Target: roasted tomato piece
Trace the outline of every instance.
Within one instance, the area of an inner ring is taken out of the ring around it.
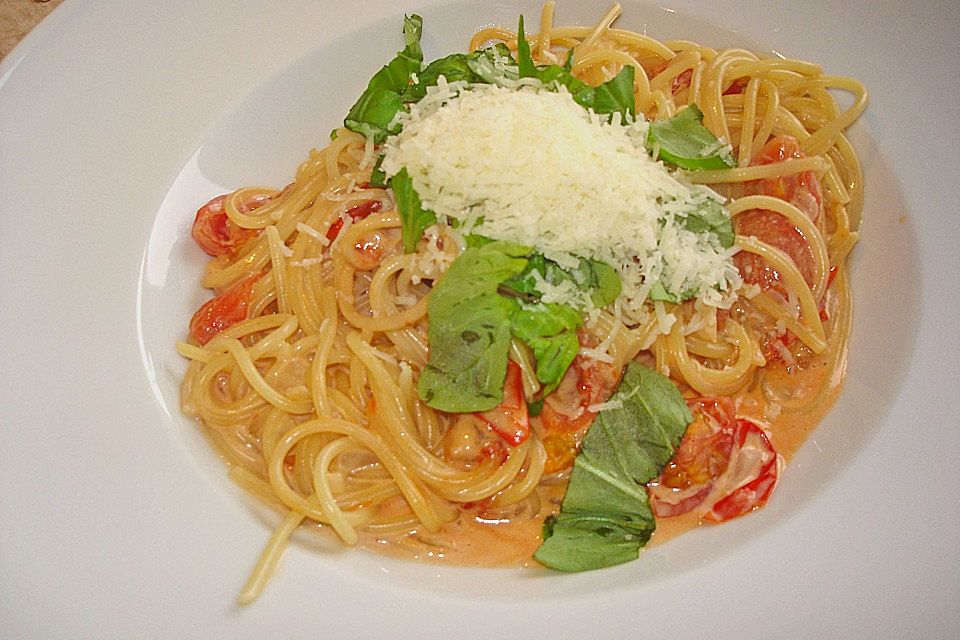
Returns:
[[[710,500],[713,504],[704,516],[708,520],[719,522],[745,514],[766,504],[776,484],[782,460],[775,451],[766,433],[752,421],[735,417],[735,409],[730,398],[698,398],[688,402],[695,418],[689,427],[674,457],[657,479],[648,485],[652,510],[657,517],[674,517],[690,512]]]
[[[504,388],[504,394],[502,402],[492,410],[475,414],[485,422],[502,438],[510,444],[515,446],[520,444],[528,438],[530,433],[530,426],[528,410],[523,391],[521,370],[518,364],[511,360],[508,364]]]
[[[382,208],[382,203],[378,200],[369,200],[348,208],[344,214],[349,216],[355,221],[364,219]],[[332,223],[327,231],[326,235],[327,239],[331,241],[335,240],[344,224],[344,220],[342,216]]]
[[[692,77],[692,69],[688,69],[674,77],[671,86],[671,94],[675,95],[690,86]],[[654,67],[648,74],[648,78],[652,79],[664,71],[669,64],[669,61],[665,61]]]
[[[224,203],[230,194],[224,194],[209,201],[198,210],[191,231],[192,236],[198,244],[207,254],[215,257],[234,253],[249,239],[258,234],[260,230],[240,228],[227,217]],[[241,205],[240,210],[245,213],[252,211],[271,200],[272,196],[261,194],[247,199]]]
[[[813,255],[806,240],[797,228],[792,225],[787,218],[773,211],[761,210],[749,210],[735,217],[736,233],[743,236],[752,236],[763,242],[781,250],[794,262],[808,284],[812,284],[814,279],[815,265]],[[776,290],[784,294],[781,274],[758,255],[745,251],[741,251],[734,256],[734,262],[745,282],[756,284],[764,290]]]
[[[247,307],[251,297],[254,285],[262,274],[258,273],[237,282],[222,293],[202,305],[191,319],[189,326],[190,336],[196,344],[203,346],[223,330],[247,319]]]
[[[770,211],[752,210],[741,214],[735,219],[736,231],[739,235],[752,236],[786,253],[794,262],[808,283],[813,282],[814,262],[809,245],[799,230],[780,214]],[[795,174],[753,181],[744,184],[746,195],[764,195],[778,198],[795,205],[813,220],[818,219],[822,197],[820,185],[815,175],[809,171]],[[745,282],[758,284],[763,289],[776,289],[782,291],[780,274],[757,255],[747,252],[739,252],[733,259]],[[780,136],[772,139],[764,146],[750,164],[755,166],[781,162],[791,158],[804,158],[798,140],[790,136]]]
[[[544,474],[552,474],[570,468],[574,463],[577,452],[577,437],[571,433],[546,433],[543,438],[543,444],[546,454],[546,459],[544,469]]]
[[[589,425],[597,414],[587,409],[592,405],[607,401],[619,382],[619,372],[612,365],[594,360],[590,361],[578,355],[574,360],[557,389],[546,398],[540,417],[546,432],[571,433],[579,431]]]
[[[731,95],[743,93],[746,87],[749,82],[749,78],[745,77],[740,77],[733,81],[727,89],[723,91],[723,95]]]
[[[766,433],[757,424],[745,419],[738,419],[736,436],[737,444],[736,452],[730,463],[730,472],[725,480],[732,489],[725,492],[725,496],[716,502],[706,516],[708,520],[720,522],[748,513],[765,505],[777,484],[782,459],[775,451]]]
[[[695,419],[688,427],[673,458],[666,466],[659,477],[648,485],[652,511],[659,517],[674,517],[689,512],[701,504],[711,492],[718,479],[726,472],[734,445],[735,433],[735,411],[732,400],[726,397],[712,398],[702,397],[687,402]]]
[[[822,189],[816,176],[811,170],[799,173],[747,182],[744,186],[746,195],[765,195],[778,198],[793,204],[815,221],[819,216],[822,199]],[[791,136],[778,136],[770,139],[751,161],[751,166],[759,166],[783,162],[790,159],[800,159],[806,157],[797,139]]]

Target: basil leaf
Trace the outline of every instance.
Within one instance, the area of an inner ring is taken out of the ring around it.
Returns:
[[[527,403],[529,417],[534,417],[539,416],[542,412],[545,399],[541,397],[541,398],[532,402]]]
[[[627,65],[615,77],[607,82],[596,87],[594,91],[593,104],[589,105],[595,113],[606,114],[619,113],[623,116],[635,116],[634,76],[635,72],[634,67]]]
[[[596,87],[592,87],[573,76],[570,71],[572,56],[569,56],[564,66],[552,65],[537,68],[534,75],[546,85],[553,83],[564,86],[578,104],[599,114],[611,114],[619,111],[623,117],[635,115],[634,70],[632,66],[625,67],[611,80]]]
[[[378,144],[383,142],[389,134],[397,133],[389,126],[402,106],[401,94],[408,85],[412,74],[420,71],[423,57],[420,41],[422,30],[422,18],[418,15],[404,16],[404,28],[405,48],[389,63],[378,71],[370,81],[367,88],[350,110],[344,121],[347,128],[373,139]]]
[[[649,300],[657,300],[677,304],[683,301],[695,298],[699,293],[699,289],[692,288],[677,294],[667,290],[661,281],[656,281],[652,287],[648,295]]]
[[[529,44],[525,36],[523,17],[521,14],[519,22],[517,38],[517,63],[520,77],[535,77],[545,84],[556,83],[567,88],[576,102],[585,108],[593,109],[594,113],[607,114],[618,112],[625,116],[635,114],[634,79],[634,70],[632,66],[626,66],[611,80],[597,87],[593,87],[572,76],[572,50],[563,66],[553,65],[538,67],[534,63]]]
[[[387,187],[389,181],[381,168],[384,157],[382,153],[378,158],[371,172],[369,184],[376,187]]]
[[[539,68],[537,72],[537,77],[546,85],[553,83],[564,86],[572,96],[575,101],[586,108],[591,108],[595,98],[595,88],[574,77],[566,66],[562,67],[557,65],[550,65],[548,66]]]
[[[503,84],[503,80],[513,81],[519,78],[519,70],[509,49],[504,43],[496,43],[495,45],[467,55],[466,60],[467,65],[475,74],[475,82],[481,82],[491,84]]]
[[[546,259],[542,254],[536,253],[531,256],[523,272],[503,283],[503,287],[518,296],[537,300],[543,295],[537,288],[537,283],[540,278],[553,285],[571,277],[556,264]]]
[[[436,216],[434,212],[423,208],[420,198],[414,189],[412,181],[405,167],[404,168],[392,177],[391,182],[401,220],[402,241],[405,253],[411,253],[416,250],[416,246],[424,231],[436,222]]]
[[[532,305],[519,304],[511,316],[511,330],[513,335],[528,345],[533,352],[536,363],[536,377],[544,386],[543,395],[549,394],[557,387],[580,349],[576,331],[583,323],[583,319],[577,311],[566,305],[537,303]]]
[[[579,267],[572,274],[573,278],[581,288],[588,288],[592,290],[591,297],[594,305],[598,308],[602,308],[614,302],[621,292],[621,283],[618,273],[610,266],[603,262],[585,259],[580,262]]]
[[[559,514],[545,521],[543,532],[544,541],[533,556],[544,565],[563,571],[581,571],[610,566],[635,559],[655,529],[655,520],[649,505],[646,483],[656,477],[675,452],[692,416],[677,388],[666,377],[637,363],[630,363],[612,400],[620,402],[622,406],[600,412],[585,437],[574,464],[569,485]]]
[[[510,318],[518,303],[497,293],[499,284],[522,271],[526,265],[529,249],[512,243],[496,242],[478,248],[468,248],[455,260],[432,290],[428,304],[428,338],[430,346],[429,362],[420,375],[418,394],[430,407],[449,412],[474,412],[494,409],[502,400],[511,335]]]
[[[566,280],[572,280],[580,290],[589,290],[593,304],[599,309],[613,303],[620,294],[621,284],[619,276],[613,268],[603,262],[582,258],[578,267],[571,271],[566,271],[554,262],[545,258],[542,254],[534,254],[521,274],[503,283],[503,287],[519,297],[531,300],[538,300],[543,295],[537,288],[537,283],[541,279],[552,285],[557,285]]]
[[[434,61],[417,74],[417,82],[406,87],[402,95],[402,102],[417,102],[425,96],[427,88],[437,84],[441,75],[449,82],[464,80],[474,83],[477,79],[476,75],[467,63],[468,55],[461,53],[455,53]]]
[[[731,217],[724,207],[718,202],[711,198],[705,198],[695,210],[687,214],[682,223],[686,229],[695,233],[714,233],[723,248],[729,248],[734,244],[735,234]]]
[[[532,58],[530,47],[525,35],[523,15],[519,16],[519,23],[517,35],[517,64],[520,77],[538,77],[537,68]]]
[[[696,105],[690,105],[666,121],[650,123],[648,135],[648,145],[657,151],[657,157],[680,168],[691,170],[720,169],[736,166],[729,151],[721,147],[717,138],[702,124],[703,114]]]
[[[677,304],[681,302],[680,297],[667,291],[661,281],[657,281],[653,285],[648,295],[649,300],[662,301]]]
[[[467,54],[455,53],[434,61],[417,74],[417,82],[407,86],[401,96],[403,103],[417,102],[425,96],[428,88],[437,84],[441,75],[449,82],[462,81],[473,83],[502,84],[502,80],[516,80],[519,76],[514,60],[508,48],[501,42],[493,46]]]
[[[487,237],[476,234],[468,234],[465,238],[465,243],[468,248],[479,248],[497,241]]]
[[[548,518],[543,527],[544,542],[533,556],[543,564],[554,569],[571,572],[583,571],[625,563],[637,559],[640,548],[646,545],[655,528],[655,522],[652,513],[625,517],[608,516],[594,513],[562,513]]]

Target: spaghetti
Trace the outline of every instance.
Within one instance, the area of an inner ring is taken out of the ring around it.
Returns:
[[[735,167],[682,172],[689,183],[708,185],[727,199],[739,250],[734,259],[743,281],[724,309],[695,299],[679,302],[647,300],[639,317],[625,317],[619,301],[593,314],[581,330],[579,354],[520,444],[509,444],[473,413],[448,413],[431,408],[417,392],[417,383],[430,358],[427,317],[431,290],[464,248],[462,235],[443,222],[429,227],[413,253],[402,251],[401,219],[393,190],[370,185],[379,144],[343,127],[325,149],[311,151],[285,189],[241,188],[199,210],[193,234],[212,256],[201,284],[218,294],[193,317],[190,342],[178,343],[178,351],[191,361],[181,389],[183,413],[199,419],[241,487],[285,514],[238,601],[251,602],[262,589],[292,533],[305,521],[331,528],[346,544],[389,542],[406,554],[476,562],[461,540],[486,540],[493,561],[524,562],[536,544],[539,524],[556,509],[580,442],[594,415],[603,410],[626,364],[638,360],[671,378],[687,398],[728,398],[738,414],[756,419],[782,456],[794,450],[833,401],[842,379],[853,304],[845,264],[857,240],[864,186],[855,151],[843,132],[866,108],[866,90],[854,79],[825,75],[817,65],[738,50],[717,51],[688,41],[662,41],[611,26],[620,14],[616,5],[593,27],[555,26],[553,2],[544,5],[538,33],[526,39],[537,64],[570,64],[573,76],[593,86],[610,81],[626,66],[633,66],[635,110],[651,122],[666,121],[694,103],[702,112],[704,126],[733,152]],[[510,352],[527,399],[541,392],[528,347],[514,339]],[[518,56],[517,33],[496,26],[478,31],[469,43],[471,52],[498,41]],[[505,557],[489,547],[490,531],[500,527],[522,539],[518,553]],[[830,93],[836,89],[853,95],[852,106],[842,110]],[[672,528],[690,527],[705,516],[695,509]]]

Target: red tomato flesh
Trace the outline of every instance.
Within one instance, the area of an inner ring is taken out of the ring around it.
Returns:
[[[221,294],[203,304],[193,316],[189,325],[190,336],[196,344],[203,346],[223,330],[247,319],[247,307],[252,294],[253,286],[262,274],[257,273],[237,282],[230,287]]]
[[[695,419],[688,428],[675,455],[658,478],[648,485],[651,507],[655,515],[662,518],[679,516],[692,511],[709,499],[714,501],[704,518],[718,523],[762,507],[768,500],[777,482],[781,460],[764,431],[750,420],[735,417],[734,405],[730,398],[717,398],[698,398],[688,402]]]
[[[808,243],[798,229],[791,224],[787,218],[775,212],[766,210],[749,210],[735,217],[736,233],[743,236],[754,236],[759,240],[779,249],[792,259],[808,284],[812,285],[815,271],[814,259]],[[734,256],[734,262],[745,282],[759,285],[762,290],[777,290],[784,294],[781,274],[758,255],[742,250]]]
[[[344,214],[349,216],[355,221],[361,220],[378,211],[382,208],[382,203],[378,200],[369,200],[348,208]],[[332,223],[326,234],[327,239],[331,241],[335,240],[344,224],[344,220],[342,216]]]
[[[238,226],[229,219],[225,211],[225,201],[230,194],[224,194],[209,201],[198,210],[192,227],[191,234],[200,247],[208,254],[215,257],[234,253],[248,240],[258,234],[259,230],[242,228]],[[265,195],[256,195],[243,202],[240,207],[241,212],[248,213],[270,201],[273,197]]]
[[[687,402],[694,415],[694,421],[689,425],[673,458],[663,470],[660,477],[649,484],[651,509],[659,517],[674,517],[689,512],[701,504],[711,492],[715,482],[727,471],[734,443],[734,405],[730,397],[698,398]]]
[[[760,508],[766,504],[777,483],[781,461],[765,432],[758,426],[749,420],[737,419],[737,459],[734,470],[741,471],[746,470],[747,477],[742,479],[735,476],[730,483],[736,488],[715,503],[706,518],[713,521],[722,522]],[[755,470],[758,465],[760,470]]]
[[[504,394],[502,402],[492,410],[475,414],[486,423],[502,438],[511,445],[517,446],[526,440],[530,433],[530,426],[528,410],[523,391],[521,370],[518,364],[511,360],[508,364],[504,388]]]
[[[793,204],[815,221],[819,216],[822,199],[822,189],[816,176],[811,170],[788,175],[752,181],[744,183],[745,195],[765,195],[778,198]],[[801,159],[805,157],[798,140],[794,137],[785,135],[771,138],[751,161],[751,166],[759,166],[778,163],[793,159]]]

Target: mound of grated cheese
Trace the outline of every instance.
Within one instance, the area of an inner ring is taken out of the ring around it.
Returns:
[[[442,221],[459,220],[463,234],[472,233],[531,246],[566,268],[576,267],[581,257],[604,261],[618,270],[623,286],[621,301],[626,316],[637,317],[653,283],[660,280],[669,292],[697,291],[704,302],[717,306],[730,297],[722,295],[741,283],[731,259],[735,249],[723,249],[713,234],[696,234],[684,228],[682,218],[708,198],[723,200],[708,188],[688,185],[650,156],[644,146],[648,124],[640,118],[628,123],[583,109],[564,89],[549,91],[535,85],[512,89],[497,86],[442,82],[408,112],[397,117],[404,129],[384,144],[382,169],[389,177],[406,168],[425,207],[436,212]],[[541,282],[545,301],[589,305],[587,296],[571,287],[555,290]]]

